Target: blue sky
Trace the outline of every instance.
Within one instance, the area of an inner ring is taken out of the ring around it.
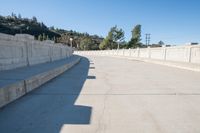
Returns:
[[[123,28],[125,32],[125,36],[127,41],[131,38],[131,31],[136,24],[142,24],[142,42],[145,42],[145,34],[150,32],[151,36],[151,43],[156,43],[161,40],[168,44],[174,44],[178,45],[187,43],[188,42],[200,42],[200,0],[1,0],[0,15],[4,16],[9,15],[13,12],[17,14],[20,13],[24,17],[29,17],[36,16],[38,20],[44,22],[48,26],[53,26],[69,30],[72,29],[81,32],[87,32],[90,34],[95,34],[100,35],[105,37],[112,26],[116,25],[121,28]]]

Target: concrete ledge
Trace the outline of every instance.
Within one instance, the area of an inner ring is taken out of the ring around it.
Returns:
[[[72,67],[79,62],[81,57],[77,57],[77,58],[69,62],[68,63],[61,66],[55,68],[51,70],[46,71],[42,73],[36,74],[26,78],[19,81],[11,81],[11,83],[6,83],[4,82],[9,82],[7,81],[2,81],[2,80],[0,81],[5,83],[6,84],[0,87],[0,108],[17,99],[28,93],[33,90],[44,84],[54,78],[58,76],[64,72]]]
[[[160,65],[164,65],[166,66],[178,68],[192,71],[200,72],[200,65],[198,64],[188,63],[178,62],[168,61],[156,60],[148,59],[150,60],[146,59],[139,59],[137,60],[141,60],[145,62],[152,63]]]
[[[187,63],[182,62],[168,61],[158,60],[154,59],[140,58],[131,57],[119,56],[111,56],[109,57],[122,58],[132,60],[136,60],[145,62],[149,63],[153,63],[155,64],[167,66],[172,67],[183,69],[193,71],[200,72],[200,66],[199,64]]]
[[[50,80],[58,76],[64,72],[69,69],[80,61],[80,58],[79,58],[73,62],[71,62],[68,64],[62,66],[58,68],[56,68],[52,70],[36,75],[29,78],[25,80],[26,91],[27,93],[35,89],[36,88],[37,88]]]
[[[25,95],[26,91],[24,81],[21,81],[16,83],[0,88],[0,107],[1,107],[11,102],[24,95]]]

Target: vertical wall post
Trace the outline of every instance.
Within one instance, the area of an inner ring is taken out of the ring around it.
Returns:
[[[27,66],[30,66],[30,60],[29,54],[29,50],[28,46],[29,48],[28,41],[23,42],[25,43],[26,51],[26,60]]]
[[[50,55],[49,53],[50,57],[50,62],[54,61],[53,60],[52,56],[53,58],[53,49],[52,48],[54,47],[50,46],[49,47]]]
[[[151,49],[149,45],[148,48],[148,58],[151,58]]]
[[[137,50],[138,54],[137,53],[137,57],[140,57],[140,48],[138,46]]]
[[[163,47],[164,51],[164,60],[166,60],[167,49],[166,46]]]
[[[119,49],[117,49],[117,57],[119,54]]]
[[[188,58],[188,62],[191,63],[192,50],[192,46],[189,46],[189,53]]]

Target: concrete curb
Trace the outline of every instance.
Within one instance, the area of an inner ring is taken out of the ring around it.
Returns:
[[[145,62],[150,63],[161,65],[167,66],[169,67],[173,67],[181,69],[193,71],[198,72],[200,72],[200,65],[184,65],[180,63],[176,62],[172,62],[159,60],[154,60],[139,58],[130,57],[126,56],[128,57],[120,56],[111,56],[109,57],[119,58],[131,60],[136,60]]]
[[[58,76],[69,69],[75,65],[80,62],[81,57],[78,57],[77,59],[69,63],[51,70],[35,75],[23,80],[17,82],[4,87],[0,88],[0,108],[19,98],[30,92],[35,89],[49,81]]]
[[[0,108],[17,99],[22,96],[26,94],[25,86],[24,81],[21,81],[17,82],[13,84],[11,84],[7,86],[0,88]]]
[[[177,68],[191,71],[200,72],[200,65],[196,64],[187,63],[179,62],[166,61],[153,59],[140,58],[136,57],[124,56],[106,55],[94,55],[97,56],[105,56],[117,58],[132,60],[142,61],[144,62],[156,64],[165,66]],[[87,56],[87,54],[83,55],[85,54],[80,54],[83,56]]]

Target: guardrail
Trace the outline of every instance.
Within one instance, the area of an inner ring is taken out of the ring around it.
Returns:
[[[106,50],[88,51],[77,51],[74,53],[79,54],[100,55],[107,55],[118,56],[131,57],[149,59],[155,59],[165,61],[175,61],[180,62],[191,63],[200,64],[200,45],[193,45],[189,46],[178,46],[168,47],[150,48],[146,48],[128,49],[110,50]]]

